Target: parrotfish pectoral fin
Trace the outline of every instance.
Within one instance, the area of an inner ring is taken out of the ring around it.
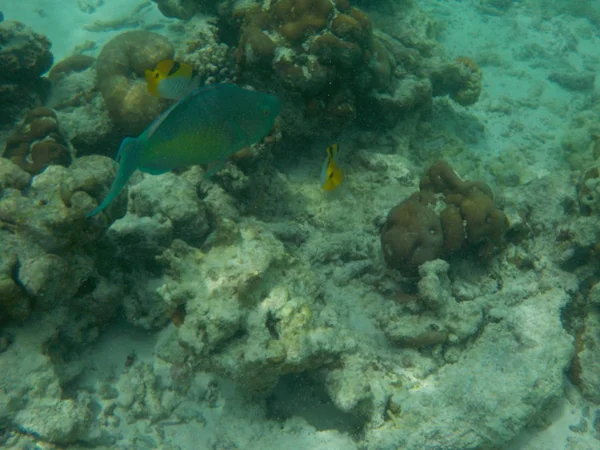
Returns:
[[[223,159],[224,160],[219,160],[208,164],[208,168],[206,173],[204,175],[204,179],[208,179],[209,178],[223,168],[224,164],[225,164],[225,160]]]
[[[108,194],[99,206],[85,216],[87,217],[94,216],[102,211],[115,199],[137,168],[138,153],[139,147],[139,140],[136,138],[125,138],[122,143],[117,156],[117,161],[119,161],[119,166],[116,177],[112,185]]]

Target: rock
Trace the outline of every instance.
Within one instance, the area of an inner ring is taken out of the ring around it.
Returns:
[[[37,33],[22,23],[14,21],[5,21],[0,23],[0,96],[3,100],[3,106],[0,110],[0,124],[9,124],[15,121],[24,110],[40,105],[47,96],[50,87],[49,82],[40,77],[52,66],[53,56],[50,50],[51,45],[49,40],[44,36]]]

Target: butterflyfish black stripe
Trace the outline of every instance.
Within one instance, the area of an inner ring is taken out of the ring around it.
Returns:
[[[179,62],[175,61],[174,62],[172,67],[170,70],[169,69],[168,76],[170,76],[174,74],[179,70],[181,66]]]

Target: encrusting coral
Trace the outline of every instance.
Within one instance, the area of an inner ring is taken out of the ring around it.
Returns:
[[[415,275],[419,266],[426,261],[447,257],[458,251],[468,249],[474,251],[484,259],[489,259],[497,247],[501,246],[508,226],[504,212],[496,207],[491,189],[485,183],[478,181],[462,181],[446,161],[437,161],[427,171],[420,183],[420,192],[416,193],[392,209],[388,215],[381,233],[381,243],[384,256],[388,265],[408,275]],[[444,206],[439,215],[430,205],[435,205],[441,200]]]

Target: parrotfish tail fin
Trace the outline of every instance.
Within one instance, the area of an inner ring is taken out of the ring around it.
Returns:
[[[119,166],[116,177],[112,185],[108,194],[99,206],[85,216],[87,217],[93,216],[104,210],[117,196],[126,184],[131,176],[137,168],[137,164],[139,148],[139,139],[135,138],[125,138],[122,143],[117,156],[116,161],[119,162]]]

